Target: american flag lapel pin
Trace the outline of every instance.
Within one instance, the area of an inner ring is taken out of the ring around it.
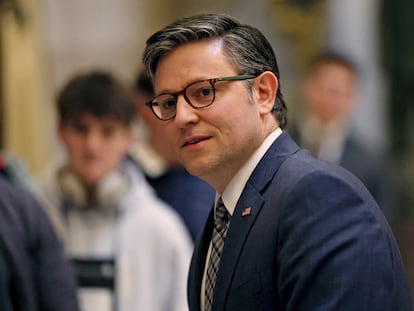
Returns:
[[[242,217],[247,216],[251,214],[251,207],[249,207],[245,208],[245,209],[242,213],[241,215]]]

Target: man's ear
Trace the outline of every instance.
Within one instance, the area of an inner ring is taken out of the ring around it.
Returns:
[[[279,84],[278,85],[278,80],[274,73],[269,71],[265,71],[256,78],[253,87],[254,91],[254,95],[259,106],[260,114],[266,114],[271,112],[274,106],[277,92]]]

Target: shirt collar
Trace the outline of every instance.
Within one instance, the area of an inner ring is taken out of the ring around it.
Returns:
[[[225,189],[221,195],[217,191],[215,200],[216,204],[220,196],[221,196],[224,204],[227,210],[231,216],[233,215],[237,202],[244,188],[247,181],[255,168],[263,156],[273,143],[280,135],[282,132],[281,128],[278,128],[269,134],[260,146],[252,155],[232,179]]]

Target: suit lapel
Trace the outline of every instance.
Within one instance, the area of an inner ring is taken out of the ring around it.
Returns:
[[[217,276],[213,305],[211,310],[223,310],[225,305],[226,298],[233,278],[234,272],[245,242],[257,216],[264,204],[264,200],[261,193],[271,181],[282,163],[288,157],[299,150],[299,147],[294,143],[286,132],[283,132],[279,138],[275,141],[258,164],[248,181],[236,206],[227,235],[221,259],[219,272]],[[209,240],[205,243],[209,244]]]
[[[226,297],[231,283],[236,266],[243,248],[244,243],[253,224],[263,204],[263,200],[258,191],[249,185],[244,190],[239,202],[231,219],[231,224],[228,231],[221,259],[219,272],[217,276],[216,284],[214,292],[214,298],[212,310],[222,310],[225,304]]]

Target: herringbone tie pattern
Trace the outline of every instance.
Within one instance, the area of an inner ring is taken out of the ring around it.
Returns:
[[[229,220],[229,215],[220,197],[217,203],[215,215],[214,227],[212,237],[212,244],[209,262],[208,265],[206,277],[205,292],[205,311],[210,311],[212,303],[216,279],[217,274],[221,257],[221,253],[224,245],[224,241],[226,237],[227,231],[227,224]]]

